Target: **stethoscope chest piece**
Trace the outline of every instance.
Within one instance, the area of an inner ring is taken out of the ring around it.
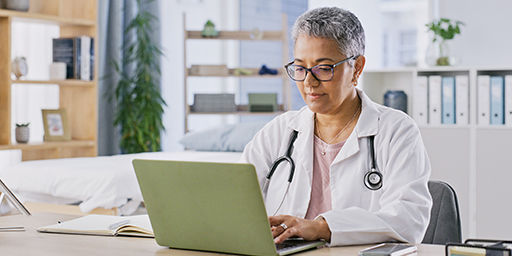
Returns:
[[[371,190],[377,190],[381,188],[382,187],[382,183],[383,177],[381,173],[375,169],[372,168],[372,169],[368,171],[365,175],[364,179],[364,183],[367,188]]]

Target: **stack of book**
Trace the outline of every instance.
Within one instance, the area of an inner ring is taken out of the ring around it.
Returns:
[[[439,125],[444,124],[469,125],[469,79],[467,75],[446,76],[434,75],[425,76],[423,75],[417,77],[417,86],[414,91],[414,117],[419,125]]]
[[[79,36],[81,37],[67,38],[57,38],[53,39],[53,62],[61,62],[66,63],[66,79],[76,79],[89,81],[94,79],[94,38],[86,36]]]

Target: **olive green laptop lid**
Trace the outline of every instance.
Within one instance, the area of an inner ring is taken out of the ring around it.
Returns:
[[[241,164],[190,162],[147,160],[134,160],[133,164],[155,235],[155,239],[159,245],[175,248],[256,255],[277,255],[255,170],[251,164]]]

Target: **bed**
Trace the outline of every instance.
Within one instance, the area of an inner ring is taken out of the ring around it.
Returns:
[[[142,197],[131,162],[134,159],[149,159],[220,162],[239,162],[241,152],[210,152],[198,151],[164,152],[143,153],[98,157],[76,158],[30,161],[23,162],[14,160],[17,152],[4,152],[4,159],[9,159],[9,162],[3,161],[3,166],[0,166],[0,177],[20,198],[24,202],[29,202],[29,208],[36,209],[44,208],[45,205],[57,205],[52,208],[59,212],[70,210],[61,210],[70,205],[77,205],[82,213],[100,213],[124,215],[129,215],[136,212],[142,201]],[[107,210],[103,212],[97,209]],[[5,154],[10,154],[6,158]]]
[[[226,125],[222,125],[199,131],[188,133],[179,142],[188,150],[177,152],[158,152],[96,157],[43,160],[21,162],[21,152],[17,150],[8,150],[0,151],[0,177],[20,198],[33,211],[49,211],[57,213],[74,214],[86,214],[91,213],[125,215],[140,213],[142,198],[131,162],[134,159],[149,159],[222,162],[238,162],[241,156],[241,152],[257,131],[265,125],[267,121],[259,121]],[[0,214],[2,214],[2,204],[0,204]]]

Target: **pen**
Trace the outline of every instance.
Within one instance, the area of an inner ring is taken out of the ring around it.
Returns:
[[[129,223],[129,219],[125,219],[127,220],[124,220],[114,223],[110,225],[109,224],[109,228],[110,230],[114,230],[120,227],[121,226]]]
[[[15,231],[25,231],[25,228],[23,227],[0,227],[0,232]]]

